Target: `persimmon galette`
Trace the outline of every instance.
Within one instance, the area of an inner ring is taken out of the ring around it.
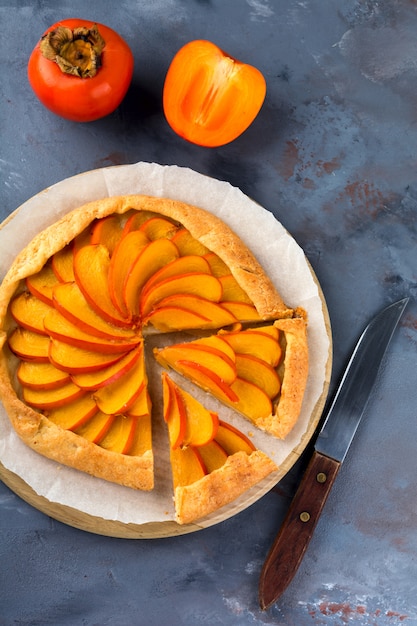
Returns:
[[[91,202],[73,211],[36,236],[14,261],[0,287],[0,396],[15,430],[25,443],[44,456],[97,477],[140,490],[152,490],[154,485],[154,462],[152,440],[153,409],[156,402],[162,407],[166,426],[177,519],[179,523],[189,523],[223,506],[278,468],[243,433],[204,406],[204,402],[177,384],[166,370],[171,369],[191,384],[201,388],[272,436],[284,438],[296,423],[301,407],[308,373],[307,322],[304,310],[288,308],[267,275],[241,240],[218,218],[204,210],[177,201],[146,196],[121,196]],[[158,342],[152,354],[161,367],[160,393],[150,397],[145,345],[150,335]],[[173,332],[179,341],[167,341]]]

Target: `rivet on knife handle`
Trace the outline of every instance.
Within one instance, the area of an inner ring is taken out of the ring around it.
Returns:
[[[292,579],[303,557],[339,469],[341,463],[318,452],[314,452],[298,489],[279,532],[266,559],[261,573],[259,587],[259,601],[262,609],[267,609],[287,586]]]

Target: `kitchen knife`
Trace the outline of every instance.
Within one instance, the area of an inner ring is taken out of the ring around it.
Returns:
[[[261,609],[266,609],[272,605],[289,585],[299,566],[340,467],[347,453],[367,404],[385,353],[397,325],[409,300],[405,298],[383,309],[367,326],[360,337],[349,362],[315,443],[314,451],[282,525],[266,559],[261,573],[259,587],[259,601]]]

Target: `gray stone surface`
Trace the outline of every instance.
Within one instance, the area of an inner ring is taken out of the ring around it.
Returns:
[[[0,219],[4,219],[25,200],[59,180],[93,168],[144,161],[181,165],[232,183],[272,212],[302,246],[324,290],[333,327],[334,355],[333,389],[360,331],[372,315],[389,302],[407,295],[415,298],[417,279],[416,227],[417,219],[417,6],[413,1],[305,0],[301,2],[277,0],[145,0],[27,2],[1,1],[0,80]],[[0,484],[0,625],[58,626],[196,626],[347,624],[390,626],[417,624],[416,441],[417,309],[412,300],[390,348],[386,366],[296,578],[277,604],[264,614],[258,609],[257,588],[261,565],[303,472],[306,454],[276,487],[246,511],[223,523],[190,535],[156,540],[122,540],[85,533],[48,518]],[[113,26],[129,42],[135,57],[134,81],[124,102],[111,117],[88,124],[76,124],[54,116],[35,99],[26,78],[27,57],[45,28],[57,20],[77,15]],[[173,55],[184,43],[197,38],[209,39],[236,57],[257,66],[267,79],[267,98],[255,123],[236,141],[219,149],[206,149],[186,143],[172,132],[162,114],[161,99],[164,77]]]

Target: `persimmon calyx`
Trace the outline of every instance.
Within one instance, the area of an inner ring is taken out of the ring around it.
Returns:
[[[40,49],[43,56],[49,60],[57,63],[62,72],[68,74],[82,78],[89,78],[94,77],[101,66],[101,55],[106,43],[100,34],[96,24],[90,28],[84,27],[79,27],[72,29],[63,26],[59,26],[55,29],[50,31],[43,36],[40,42]]]

